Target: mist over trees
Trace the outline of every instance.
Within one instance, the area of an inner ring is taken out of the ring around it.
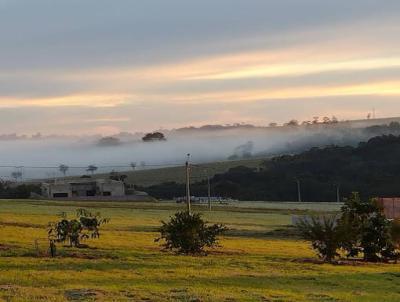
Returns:
[[[154,132],[152,133],[148,133],[141,139],[145,142],[160,141],[165,141],[166,139],[164,134],[160,132]]]
[[[366,141],[375,136],[386,134],[400,135],[400,124],[396,122],[389,123],[397,119],[345,122],[335,122],[334,116],[328,119],[321,117],[314,117],[304,125],[301,121],[299,125],[287,126],[278,126],[275,122],[269,127],[262,127],[245,124],[219,125],[207,125],[200,127],[190,127],[162,131],[168,140],[157,140],[150,143],[142,141],[144,134],[123,132],[110,136],[103,137],[99,136],[49,136],[43,135],[31,137],[13,135],[4,137],[0,154],[4,167],[0,168],[0,174],[5,179],[12,179],[12,172],[19,171],[16,167],[24,167],[22,180],[53,177],[64,173],[58,169],[61,163],[69,167],[67,176],[78,176],[92,171],[85,171],[89,164],[95,165],[99,169],[93,173],[108,173],[114,170],[121,172],[134,169],[139,170],[146,167],[140,163],[145,162],[147,166],[179,165],[184,164],[185,154],[190,153],[194,162],[200,163],[257,157],[270,157],[285,154],[295,154],[308,150],[313,147],[323,147],[328,145],[347,146],[356,146],[361,141]],[[46,169],[42,168],[38,169],[28,168],[30,166],[55,167]],[[137,163],[134,167],[130,166],[132,162]],[[374,123],[385,123],[380,126]]]
[[[340,196],[347,196],[354,191],[360,192],[361,198],[400,196],[400,136],[389,135],[375,137],[366,142],[361,143],[356,147],[349,146],[341,147],[333,145],[323,148],[314,147],[307,151],[299,154],[278,156],[264,162],[263,166],[259,170],[246,167],[236,167],[225,173],[216,175],[211,179],[212,195],[235,198],[241,200],[288,201],[297,201],[298,197],[296,180],[300,182],[303,201],[337,201],[338,185]],[[184,195],[185,189],[184,184],[170,183],[141,188],[157,198],[171,198]],[[206,181],[192,183],[191,189],[193,195],[206,196],[207,186]]]
[[[99,146],[107,147],[118,146],[121,144],[121,140],[120,139],[116,137],[108,136],[109,137],[104,137],[99,140],[97,144]]]
[[[16,185],[13,183],[6,181],[0,181],[0,199],[25,199],[30,197],[31,193],[35,193],[39,194],[41,193],[41,189],[39,185],[31,184],[24,184]]]

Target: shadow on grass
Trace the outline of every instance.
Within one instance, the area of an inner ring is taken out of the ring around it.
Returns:
[[[146,232],[151,233],[158,232],[160,228],[160,226],[153,226],[139,225],[135,225],[137,226],[133,226],[118,228],[114,228],[113,231],[118,231],[135,232]]]
[[[278,226],[280,227],[270,231],[258,230],[257,231],[253,230],[247,230],[245,229],[241,230],[231,229],[225,232],[225,236],[238,237],[248,238],[271,239],[283,239],[281,240],[290,239],[299,239],[300,235],[296,229],[290,225],[285,226]]]
[[[12,222],[8,222],[0,221],[0,226],[10,226],[14,227],[29,228],[39,228],[43,229],[46,228],[46,225],[36,224],[30,223]]]

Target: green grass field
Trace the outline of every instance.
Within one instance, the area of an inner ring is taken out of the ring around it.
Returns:
[[[212,213],[198,207],[194,210],[203,211],[207,221],[225,223],[231,229],[220,241],[221,246],[207,256],[198,257],[180,256],[160,251],[159,244],[154,242],[161,219],[165,219],[184,206],[171,203],[122,203],[100,202],[82,203],[66,202],[16,201],[2,200],[0,204],[0,301],[227,301],[372,301],[400,301],[400,265],[386,264],[372,264],[342,265],[316,264],[305,259],[316,258],[308,243],[297,238],[289,225],[293,214],[336,210],[338,205],[304,204],[300,206],[294,203],[280,204],[268,203],[267,207],[255,202],[216,207]],[[56,220],[59,213],[64,211],[71,214],[79,207],[87,207],[111,218],[110,223],[104,227],[100,239],[86,242],[91,248],[79,249],[58,246],[59,257],[52,259],[42,255],[46,250],[46,227],[48,222]]]

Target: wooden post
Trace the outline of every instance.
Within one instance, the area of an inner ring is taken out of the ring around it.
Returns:
[[[190,215],[191,212],[191,208],[190,191],[190,154],[187,154],[186,169],[186,196],[187,210]]]
[[[208,193],[208,207],[210,212],[212,208],[211,201],[211,190],[210,181],[210,177],[207,171],[207,177]]]
[[[297,177],[296,180],[297,185],[298,197],[298,202],[302,202],[301,191],[301,186],[300,181]]]

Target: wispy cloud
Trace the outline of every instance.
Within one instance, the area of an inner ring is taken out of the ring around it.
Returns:
[[[0,97],[0,108],[30,107],[55,107],[78,106],[83,106],[96,108],[97,107],[110,107],[125,104],[134,97],[131,95],[108,95],[86,94],[81,94],[79,95],[74,95],[55,97],[18,98],[6,97]]]
[[[220,73],[201,75],[188,78],[190,80],[226,80],[251,78],[272,77],[301,76],[318,73],[339,71],[342,72],[349,72],[376,69],[383,69],[400,67],[400,57],[395,57],[393,58],[375,58],[359,60],[318,62],[297,62],[289,64],[281,64],[259,65],[232,70]]]
[[[362,101],[353,101],[359,97],[374,97],[380,102],[400,96],[400,28],[399,24],[400,2],[388,0],[383,4],[373,0],[338,1],[327,3],[311,0],[251,1],[205,0],[200,4],[170,0],[168,5],[161,1],[154,1],[169,14],[160,14],[147,2],[125,2],[117,7],[91,0],[72,5],[66,0],[56,12],[46,1],[36,5],[13,1],[0,12],[0,33],[3,38],[0,60],[0,111],[27,112],[39,109],[43,112],[64,112],[63,120],[43,121],[41,129],[58,123],[62,132],[63,127],[76,130],[79,125],[78,120],[85,120],[86,128],[127,130],[131,127],[172,127],[183,123],[220,122],[238,122],[241,118],[261,122],[261,116],[267,116],[267,104],[281,104],[276,119],[280,120],[297,114],[299,110],[285,104],[288,100],[305,106],[315,100],[332,99],[341,106],[334,109],[339,113],[346,112],[363,112]],[[138,112],[144,116],[138,125],[125,118]],[[93,115],[90,119],[80,114],[88,108]],[[23,10],[24,18],[16,18],[27,5],[29,9]],[[78,13],[73,23],[69,14]],[[192,115],[188,114],[189,108],[196,108]],[[28,127],[39,125],[37,120]],[[246,106],[253,108],[244,113]],[[351,103],[341,103],[345,99]]]

